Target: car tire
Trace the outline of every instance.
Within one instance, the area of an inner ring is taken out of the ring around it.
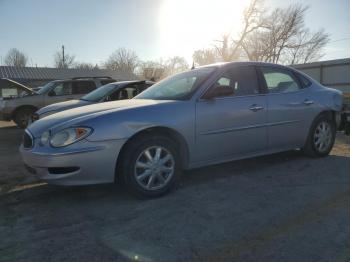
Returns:
[[[323,157],[328,155],[332,149],[335,141],[336,132],[336,128],[334,120],[328,116],[324,114],[322,114],[315,119],[310,129],[306,143],[303,149],[304,154],[311,157]]]
[[[22,128],[23,129],[27,127],[30,123],[35,112],[35,109],[29,108],[24,108],[17,110],[14,117],[14,121],[18,127]]]
[[[125,150],[122,154],[121,166],[120,170],[124,184],[130,192],[140,197],[152,198],[161,196],[172,190],[175,186],[181,174],[181,162],[178,149],[175,142],[166,137],[158,135],[154,136],[139,136],[127,145]]]

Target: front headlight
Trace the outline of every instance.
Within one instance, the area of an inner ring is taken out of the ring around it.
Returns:
[[[50,142],[51,146],[56,147],[62,147],[67,146],[85,138],[91,134],[92,133],[92,129],[87,127],[71,127],[73,128],[68,128],[58,132],[52,135],[51,139],[50,137]],[[46,136],[45,132],[42,134]]]

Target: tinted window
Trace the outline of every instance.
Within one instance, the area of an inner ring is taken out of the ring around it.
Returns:
[[[218,86],[231,87],[233,92],[231,96],[241,96],[258,94],[259,92],[258,84],[257,79],[255,68],[251,66],[244,66],[240,67],[237,67],[229,70],[222,75],[217,81],[214,85],[217,87]]]
[[[290,71],[277,68],[263,67],[262,66],[261,70],[266,83],[267,88],[269,93],[284,93],[297,91],[301,88],[300,87],[297,80],[294,75]]]
[[[96,86],[94,82],[92,81],[74,81],[73,83],[72,81],[73,90],[73,94],[85,94],[90,92],[96,89]]]
[[[135,84],[133,84],[125,87],[116,91],[109,95],[108,100],[110,101],[119,100],[130,99],[139,94],[139,85]]]
[[[71,95],[72,93],[72,88],[70,83],[68,82],[60,82],[55,84],[57,85],[52,89],[53,93],[52,95],[56,96],[67,95]]]

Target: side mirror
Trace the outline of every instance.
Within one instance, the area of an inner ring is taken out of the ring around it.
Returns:
[[[220,97],[231,96],[234,94],[233,88],[230,86],[216,86],[216,87],[210,90],[205,94],[203,98],[208,100],[212,99],[216,97]]]
[[[48,93],[48,96],[55,96],[56,94],[54,90],[50,90]]]

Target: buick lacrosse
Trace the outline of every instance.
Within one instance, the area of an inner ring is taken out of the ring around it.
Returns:
[[[328,155],[333,146],[340,112],[342,108],[342,95],[339,91],[322,86],[306,75],[291,68],[273,64],[253,62],[232,62],[201,67],[172,76],[154,85],[133,99],[96,104],[63,111],[36,121],[26,129],[20,151],[27,168],[48,183],[60,185],[81,185],[123,181],[129,190],[140,195],[151,197],[162,195],[172,189],[183,169],[189,169],[217,163],[295,149],[300,149],[308,155],[315,157],[320,157]]]

